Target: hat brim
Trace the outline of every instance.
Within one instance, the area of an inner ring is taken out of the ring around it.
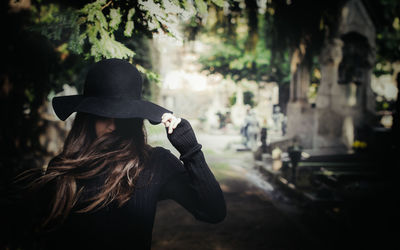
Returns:
[[[151,102],[142,100],[138,100],[123,98],[88,97],[81,95],[72,95],[70,96],[66,96],[54,97],[52,101],[53,109],[60,120],[65,120],[74,112],[83,112],[111,118],[139,118],[148,119],[153,124],[157,124],[161,122],[161,116],[165,113],[172,113],[171,111]]]

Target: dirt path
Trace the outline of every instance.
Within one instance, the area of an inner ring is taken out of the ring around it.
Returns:
[[[399,217],[391,207],[389,217],[385,215],[388,204],[393,204],[394,199],[387,195],[388,199],[383,202],[379,202],[372,200],[355,207],[348,207],[341,217],[329,210],[319,209],[315,207],[301,206],[293,199],[276,187],[271,186],[254,166],[252,153],[246,152],[236,152],[231,144],[240,143],[240,136],[223,134],[198,134],[198,138],[203,147],[207,162],[218,180],[224,193],[227,205],[227,217],[223,222],[215,225],[203,223],[195,220],[191,214],[172,201],[159,202],[153,233],[152,250],[176,249],[181,250],[232,250],[246,249],[253,250],[278,249],[283,250],[308,249],[391,249],[396,242],[398,231],[390,229],[389,225],[396,225]],[[171,151],[177,153],[163,136],[154,137],[163,146],[171,149]],[[391,219],[391,214],[396,215]]]
[[[221,250],[230,249],[234,250],[243,249],[312,249],[313,241],[299,229],[296,224],[274,206],[267,192],[268,184],[263,183],[256,174],[253,168],[253,156],[248,152],[236,152],[229,150],[215,152],[215,148],[206,145],[213,145],[211,141],[206,141],[203,148],[209,165],[220,183],[224,193],[227,205],[227,217],[223,222],[215,225],[196,221],[193,216],[177,204],[171,201],[166,201],[159,203],[153,233],[152,250],[178,249],[204,250],[211,249]]]

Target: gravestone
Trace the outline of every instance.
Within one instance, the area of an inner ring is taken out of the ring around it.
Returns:
[[[366,126],[368,118],[374,111],[375,105],[375,101],[371,87],[371,81],[372,69],[375,57],[375,28],[367,11],[361,0],[351,0],[345,4],[341,12],[341,16],[338,31],[336,37],[326,41],[320,57],[322,79],[318,91],[316,106],[316,130],[314,131],[313,148],[346,148],[351,149],[358,129]]]
[[[335,36],[326,39],[319,58],[321,74],[321,78],[315,108],[308,102],[307,93],[310,82],[310,75],[309,68],[292,58],[292,76],[290,90],[290,98],[287,109],[288,120],[287,131],[288,136],[292,137],[296,135],[300,137],[302,148],[319,149],[327,148],[341,150],[351,148],[357,134],[357,130],[367,125],[367,120],[374,112],[375,100],[371,85],[372,68],[375,58],[375,28],[368,13],[361,0],[349,0],[342,9],[337,31]]]

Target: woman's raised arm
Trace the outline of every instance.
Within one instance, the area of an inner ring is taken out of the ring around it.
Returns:
[[[165,156],[165,164],[175,166],[178,171],[170,176],[163,186],[161,193],[161,199],[172,199],[176,201],[184,207],[196,217],[196,219],[211,223],[217,223],[222,221],[226,215],[226,207],[224,197],[218,182],[209,168],[205,160],[200,144],[198,143],[193,130],[189,122],[182,118],[172,133],[168,134],[168,138],[173,146],[180,152],[182,162],[169,152]]]

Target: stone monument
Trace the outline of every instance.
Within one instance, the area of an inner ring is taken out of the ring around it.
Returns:
[[[375,105],[375,99],[371,87],[371,81],[372,69],[375,58],[375,28],[361,0],[351,0],[342,8],[337,37],[326,41],[320,57],[321,71],[322,78],[318,92],[316,104],[316,114],[315,121],[316,129],[313,136],[313,148],[351,148],[356,136],[358,129],[366,125],[369,114],[374,113]]]
[[[375,100],[371,85],[372,68],[375,60],[375,27],[368,13],[361,0],[349,0],[342,9],[337,32],[333,38],[326,39],[319,59],[321,71],[321,78],[315,108],[308,103],[307,94],[310,82],[310,76],[309,67],[295,60],[302,57],[294,55],[291,68],[292,76],[290,94],[290,99],[288,105],[288,136],[299,136],[302,148],[311,149],[322,149],[327,148],[340,151],[350,149],[357,134],[357,130],[365,125],[369,115],[374,112]]]

